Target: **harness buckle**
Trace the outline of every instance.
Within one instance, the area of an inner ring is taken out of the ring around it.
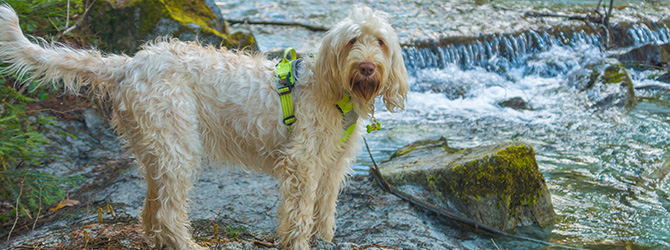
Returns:
[[[292,85],[285,85],[281,84],[284,86],[277,89],[279,93],[280,97],[282,95],[290,94],[292,90]]]
[[[291,126],[296,120],[295,116],[292,115],[292,116],[287,117],[283,119],[283,123],[288,126]]]

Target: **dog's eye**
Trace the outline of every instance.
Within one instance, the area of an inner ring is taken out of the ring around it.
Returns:
[[[380,46],[384,45],[384,41],[382,39],[378,39],[378,42]]]
[[[353,44],[356,43],[357,39],[355,38],[354,38],[350,40],[349,43],[349,44]]]

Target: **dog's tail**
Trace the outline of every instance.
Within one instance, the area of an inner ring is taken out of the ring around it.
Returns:
[[[124,55],[115,55],[103,56],[99,52],[91,50],[77,50],[56,44],[48,44],[43,40],[38,40],[42,45],[34,44],[24,36],[20,28],[17,14],[8,4],[0,4],[0,62],[10,65],[1,73],[17,73],[21,79],[25,74],[32,74],[31,80],[37,80],[42,83],[54,83],[62,80],[65,88],[76,91],[82,86],[89,86],[94,93],[101,95],[108,95],[115,84],[105,84],[112,82],[118,82],[124,75],[123,66],[132,59]]]

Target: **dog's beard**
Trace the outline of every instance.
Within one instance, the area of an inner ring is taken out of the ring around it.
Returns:
[[[369,76],[365,76],[356,71],[351,77],[349,83],[349,87],[353,96],[368,103],[378,95],[381,84],[381,80],[379,74],[375,73]]]

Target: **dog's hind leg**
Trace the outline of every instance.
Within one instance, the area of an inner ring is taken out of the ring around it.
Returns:
[[[169,249],[204,249],[195,243],[190,234],[190,224],[188,220],[188,194],[192,188],[192,180],[200,167],[202,147],[198,130],[197,109],[187,86],[165,82],[157,82],[150,88],[141,87],[129,88],[116,98],[115,115],[113,122],[122,137],[126,140],[137,160],[143,168],[147,186],[147,192],[140,218],[147,235],[155,240],[157,246],[165,246]],[[178,83],[182,79],[171,79]]]

